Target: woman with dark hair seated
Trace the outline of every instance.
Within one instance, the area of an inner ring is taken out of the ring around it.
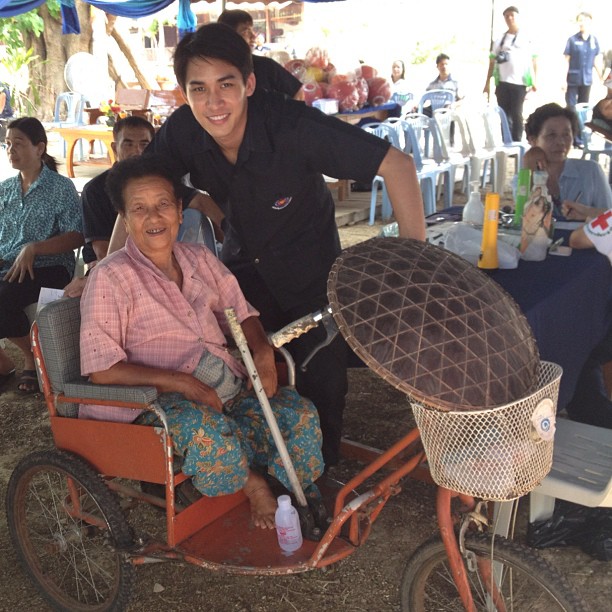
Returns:
[[[607,140],[612,141],[612,97],[608,97],[599,101],[593,108],[591,121],[585,124],[590,129],[603,135]]]
[[[173,177],[164,160],[149,156],[132,158],[115,164],[107,178],[107,191],[128,233],[126,246],[103,259],[92,271],[81,300],[81,371],[97,384],[154,385],[160,394],[158,401],[165,411],[176,453],[184,457],[183,472],[191,476],[193,485],[205,496],[218,496],[243,490],[250,502],[253,523],[260,528],[273,528],[276,501],[258,467],[291,488],[255,392],[248,387],[244,368],[227,349],[225,335],[229,331],[223,314],[226,308],[233,307],[247,339],[264,388],[302,485],[307,489],[322,472],[321,437],[318,415],[312,403],[299,395],[292,387],[278,388],[273,352],[255,309],[245,299],[234,276],[205,246],[176,242],[182,215],[179,182]],[[154,425],[158,424],[156,416],[150,412],[102,406],[81,406],[79,417]],[[307,493],[317,495],[316,487],[311,486]]]
[[[579,129],[579,125],[576,113],[555,103],[549,103],[538,108],[528,118],[525,127],[528,141],[534,151],[543,152],[545,160],[528,151],[525,155],[524,166],[533,169],[545,169],[548,173],[547,187],[555,205],[557,213],[561,212],[567,219],[580,220],[596,216],[605,210],[612,208],[612,193],[602,169],[596,162],[590,160],[567,158]]]
[[[75,266],[74,250],[83,244],[78,194],[71,180],[58,174],[56,161],[47,152],[47,136],[41,122],[33,117],[24,117],[11,121],[8,125],[6,141],[9,161],[13,168],[19,170],[18,174],[0,183],[0,338],[7,338],[23,352],[24,365],[18,387],[24,394],[39,391],[29,336],[29,321],[23,309],[38,300],[41,287],[62,288],[71,280]],[[0,348],[0,385],[7,382],[15,371],[13,362],[4,350]]]

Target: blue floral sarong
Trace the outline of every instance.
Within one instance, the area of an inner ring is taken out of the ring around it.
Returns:
[[[175,453],[185,458],[181,471],[191,476],[193,484],[205,496],[216,496],[233,493],[244,487],[250,467],[262,467],[290,491],[291,487],[260,404],[254,391],[249,389],[226,368],[223,376],[211,385],[216,389],[238,389],[237,394],[224,402],[223,414],[203,404],[185,399],[180,393],[163,393],[157,400],[166,413]],[[321,475],[324,467],[321,451],[322,438],[317,410],[309,399],[301,397],[293,387],[281,387],[269,401],[302,487],[307,488]],[[146,412],[136,420],[143,425],[159,425],[155,413]],[[215,367],[201,367],[197,377],[202,381],[201,372],[218,371]],[[209,363],[209,352],[204,359]],[[224,364],[222,360],[212,357]]]

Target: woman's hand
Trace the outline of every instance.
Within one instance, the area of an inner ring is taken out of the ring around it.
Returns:
[[[16,282],[23,283],[27,273],[33,281],[34,277],[34,263],[36,255],[35,248],[35,243],[29,243],[24,245],[10,268],[2,280],[9,282]]]
[[[222,403],[215,390],[200,381],[192,375],[187,373],[169,370],[164,370],[148,366],[118,362],[106,370],[90,373],[90,380],[96,384],[112,384],[132,386],[145,385],[155,386],[159,393],[172,392],[181,393],[186,399],[204,404],[220,412],[222,408]]]
[[[184,395],[186,399],[201,403],[212,408],[221,413],[223,405],[216,391],[190,374],[177,373],[176,390]]]
[[[589,218],[594,218],[600,215],[604,210],[584,205],[577,202],[566,200],[561,204],[561,213],[569,220],[574,220],[583,221]]]
[[[530,169],[532,172],[538,170],[547,170],[547,158],[544,150],[539,147],[535,146],[529,149],[523,156],[522,164],[523,168]]]
[[[64,289],[64,297],[80,297],[84,290],[87,280],[87,276],[83,276],[74,278]]]

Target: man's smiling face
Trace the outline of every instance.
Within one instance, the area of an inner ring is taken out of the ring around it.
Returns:
[[[194,58],[188,64],[185,83],[185,95],[195,117],[198,122],[222,148],[238,146],[242,140],[247,120],[247,99],[255,90],[255,78],[252,73],[245,84],[239,69],[226,61],[210,58]]]

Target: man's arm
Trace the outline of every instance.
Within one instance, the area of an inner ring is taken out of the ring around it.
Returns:
[[[569,243],[570,247],[579,249],[592,248],[594,247],[593,243],[586,234],[584,230],[584,226],[583,226],[571,232],[569,239]]]
[[[533,91],[537,91],[537,72],[538,68],[537,61],[537,56],[533,56],[532,59],[532,83],[531,88]]]
[[[403,153],[394,147],[390,147],[378,170],[378,174],[384,178],[386,186],[396,219],[399,224],[399,236],[425,240],[425,230],[424,207],[418,178],[413,158]]]
[[[485,85],[482,92],[488,95],[490,94],[490,81],[493,75],[495,66],[495,57],[490,58],[488,70]]]
[[[93,240],[91,244],[93,249],[96,256],[96,261],[101,261],[107,255],[110,242],[110,240]]]

